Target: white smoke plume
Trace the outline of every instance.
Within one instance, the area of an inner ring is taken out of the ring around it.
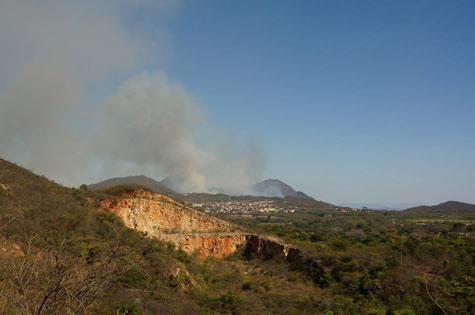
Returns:
[[[0,7],[0,156],[25,166],[67,185],[75,186],[115,176],[143,174],[159,179],[171,175],[179,179],[178,184],[181,191],[211,191],[218,190],[236,193],[243,192],[259,178],[264,164],[262,154],[255,145],[237,142],[220,130],[207,134],[205,142],[201,130],[214,128],[183,86],[170,79],[161,71],[143,72],[144,68],[164,61],[173,48],[168,36],[151,41],[132,32],[123,22],[128,14],[141,7],[148,7],[164,16],[172,15],[177,8],[176,1],[126,0],[83,1],[29,0],[2,0]],[[100,97],[117,85],[105,100]]]

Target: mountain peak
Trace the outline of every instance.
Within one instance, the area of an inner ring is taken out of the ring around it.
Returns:
[[[133,175],[135,176],[118,177],[112,178],[93,184],[88,185],[88,189],[95,190],[104,188],[108,188],[120,185],[141,185],[145,186],[154,192],[160,193],[162,194],[175,193],[175,191],[153,179],[144,175]]]
[[[297,191],[289,185],[278,179],[268,179],[253,185],[252,190],[255,195],[270,197],[295,197],[309,199],[314,199],[301,191]]]

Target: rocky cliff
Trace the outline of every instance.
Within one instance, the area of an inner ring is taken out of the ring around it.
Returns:
[[[120,217],[127,226],[156,237],[164,233],[169,234],[181,233],[216,232],[232,232],[238,230],[238,227],[228,222],[209,215],[187,206],[161,194],[142,191],[122,194],[118,199],[107,200],[102,203],[102,208],[107,209]]]
[[[123,220],[126,226],[136,229],[151,237],[157,238],[163,241],[172,242],[178,247],[191,254],[196,252],[202,258],[212,255],[221,258],[231,255],[247,243],[248,235],[233,224],[201,212],[160,194],[141,191],[123,194],[118,198],[103,201],[101,208],[116,214]]]
[[[174,234],[162,234],[159,238],[164,241],[170,241],[183,250],[188,253],[192,253],[197,252],[200,257],[204,258],[208,256],[214,256],[219,258],[223,258],[231,255],[241,248],[245,248],[249,236],[244,233],[199,233],[187,234],[178,233]]]
[[[155,193],[140,191],[129,193],[124,193],[117,198],[103,201],[101,207],[101,211],[109,211],[119,216],[127,226],[142,232],[149,236],[168,242],[172,242],[178,247],[190,254],[196,253],[202,258],[209,256],[223,258],[232,254],[239,250],[247,257],[257,256],[266,259],[271,259],[279,261],[286,261],[290,258],[289,254],[299,250],[276,240],[266,238],[243,231],[240,227],[187,206],[168,197]]]

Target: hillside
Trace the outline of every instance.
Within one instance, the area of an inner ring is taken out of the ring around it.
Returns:
[[[432,206],[421,206],[409,208],[403,211],[425,214],[460,214],[464,213],[475,214],[475,205],[473,204],[466,203],[455,201],[448,201],[446,202]]]
[[[164,194],[174,194],[175,191],[166,186],[159,182],[149,177],[142,175],[137,176],[117,177],[109,179],[93,184],[88,185],[88,189],[95,190],[101,189],[108,188],[121,185],[142,185],[154,192]]]
[[[171,281],[179,285],[173,275],[185,268],[180,259],[180,253],[125,227],[116,216],[100,212],[95,209],[108,194],[98,194],[85,190],[65,188],[14,164],[0,158],[0,243],[7,243],[20,250],[20,254],[0,258],[0,311],[5,314],[137,314],[144,311],[148,313],[164,313],[173,309],[179,314],[182,303],[194,309],[198,308],[185,293],[170,286]],[[162,298],[158,301],[145,292],[159,289]],[[181,282],[190,283],[191,277],[188,273]],[[135,302],[139,295],[141,303]]]
[[[268,179],[253,185],[252,189],[252,193],[257,196],[276,197],[295,197],[309,199],[314,199],[301,191],[297,191],[290,186],[280,180],[276,179]]]
[[[302,269],[305,265],[300,256],[292,256],[292,267],[303,270],[294,276],[287,262],[276,269],[275,263],[240,258],[240,253],[232,260],[200,259],[180,249],[174,243],[187,249],[188,237],[201,230],[212,236],[216,227],[227,233],[234,233],[234,225],[198,212],[161,195],[155,195],[132,186],[122,186],[96,191],[66,188],[0,158],[0,312],[7,314],[230,314],[248,314],[276,310],[277,300],[285,301],[287,310],[300,309],[305,315],[316,312],[311,304],[302,307],[300,297],[293,292],[302,292],[303,296],[315,295],[318,289],[311,283],[291,282],[290,278],[313,279],[309,272]],[[284,258],[289,251],[279,244],[243,234],[250,247],[243,253],[250,257]],[[161,241],[151,235],[154,229],[145,229],[152,223],[150,213],[166,213],[163,223],[169,223],[169,241]],[[217,243],[207,241],[198,246],[209,249]],[[162,202],[170,204],[171,208],[160,206]],[[144,229],[138,230],[142,221]],[[176,242],[182,238],[183,244]],[[145,210],[141,216],[140,208]]]

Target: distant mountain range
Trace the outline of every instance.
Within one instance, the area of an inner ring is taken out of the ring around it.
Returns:
[[[469,212],[474,213],[475,211],[475,205],[473,204],[466,203],[455,201],[449,201],[437,205],[431,206],[421,206],[409,208],[403,211],[411,212],[424,213],[465,213]]]
[[[312,197],[300,191],[295,191],[292,187],[278,179],[268,179],[253,185],[252,190],[252,195],[271,197],[295,197],[309,199],[315,200]]]
[[[121,185],[129,185],[133,184],[138,185],[143,185],[155,192],[166,194],[176,194],[177,192],[176,178],[170,176],[159,182],[153,179],[143,175],[137,176],[118,177],[105,180],[88,186],[89,189],[94,190]],[[253,185],[250,189],[251,195],[269,197],[294,197],[315,200],[312,197],[300,191],[297,191],[287,184],[277,179],[268,179]]]
[[[419,205],[418,204],[406,203],[368,203],[348,202],[342,202],[337,205],[341,206],[359,209],[366,208],[373,210],[404,210],[411,207],[415,207]]]
[[[168,177],[159,182],[149,177],[142,175],[136,176],[118,177],[105,180],[88,186],[89,189],[94,190],[122,185],[143,185],[155,192],[174,196],[176,198],[181,199],[185,197],[167,185],[173,186],[173,178]],[[267,179],[252,186],[250,190],[252,196],[275,197],[282,197],[280,198],[291,197],[312,200],[316,199],[300,191],[297,191],[287,184],[280,180],[276,179]],[[441,213],[445,214],[450,213],[475,213],[475,205],[456,201],[449,201],[437,205],[429,206],[424,205],[408,208],[403,211],[421,214],[425,213],[432,214]],[[378,204],[369,204],[367,208],[385,210],[394,210],[399,208],[384,207]],[[215,197],[219,196],[226,197],[225,193],[220,195],[210,195]],[[347,204],[343,205],[356,207],[356,204],[351,205]],[[209,194],[202,193],[197,195],[209,195]],[[403,208],[401,203],[399,209]]]
[[[143,175],[136,176],[118,177],[109,179],[93,184],[88,185],[88,189],[95,190],[104,188],[108,188],[120,185],[142,185],[147,187],[154,192],[165,194],[175,194],[175,191],[170,188],[151,178]]]

